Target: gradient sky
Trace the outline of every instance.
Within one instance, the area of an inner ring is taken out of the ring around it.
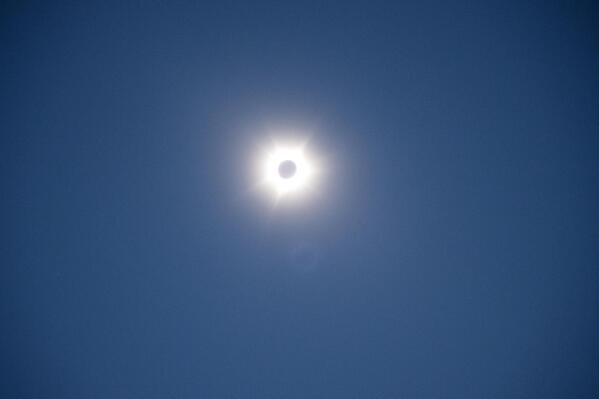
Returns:
[[[2,235],[0,282],[0,396],[8,398],[573,398],[595,398],[599,393],[599,50],[598,9],[590,2],[351,2],[58,2],[13,1],[2,5],[0,20]],[[274,132],[287,129],[310,133],[310,146],[328,165],[317,196],[273,208],[268,198],[253,191],[252,162]]]

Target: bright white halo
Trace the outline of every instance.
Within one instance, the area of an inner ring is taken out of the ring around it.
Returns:
[[[314,165],[307,156],[304,150],[303,146],[291,147],[293,146],[278,146],[267,153],[264,163],[264,182],[276,193],[278,197],[293,193],[298,193],[308,188],[315,172]]]

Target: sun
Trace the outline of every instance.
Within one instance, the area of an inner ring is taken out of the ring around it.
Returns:
[[[309,189],[316,171],[313,163],[308,156],[306,152],[305,145],[289,146],[284,146],[278,145],[266,153],[263,168],[264,183],[274,191],[277,197],[286,196],[294,193],[298,193]]]

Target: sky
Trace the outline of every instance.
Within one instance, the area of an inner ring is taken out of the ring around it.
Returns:
[[[11,1],[0,7],[0,156],[3,246],[0,254],[0,397],[18,398],[595,398],[599,393],[599,59],[598,8],[590,2],[540,1],[287,2],[119,1],[60,2]],[[264,150],[288,135],[303,141],[322,169],[314,192],[274,203],[253,172]]]

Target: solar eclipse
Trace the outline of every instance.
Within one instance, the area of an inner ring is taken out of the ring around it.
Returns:
[[[293,145],[282,145],[278,144],[266,150],[262,162],[262,184],[273,192],[277,200],[283,197],[296,196],[308,190],[313,186],[316,173],[315,163],[309,155],[306,147],[306,143]]]

